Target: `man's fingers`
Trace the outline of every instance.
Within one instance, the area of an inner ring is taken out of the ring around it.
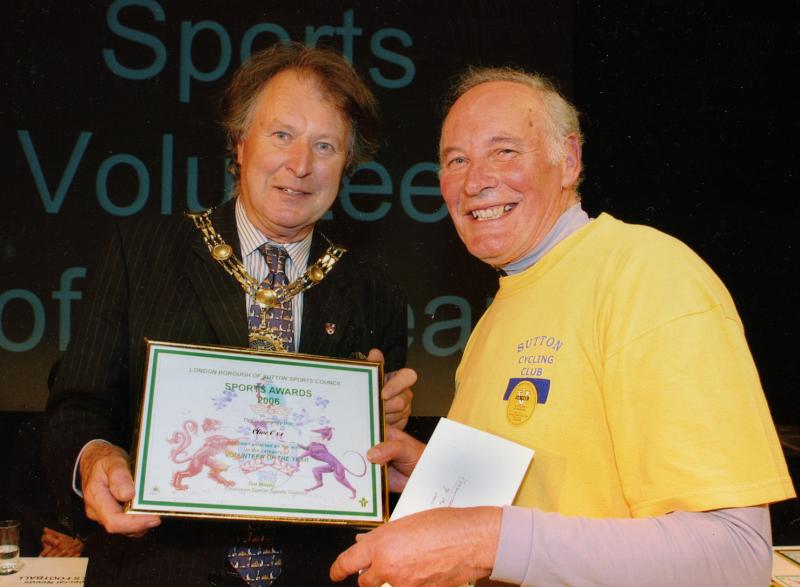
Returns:
[[[158,516],[146,515],[130,515],[122,513],[108,517],[103,525],[108,533],[123,534],[129,537],[137,538],[143,536],[150,528],[160,525],[160,519]]]
[[[393,421],[389,422],[387,419],[387,423],[392,427],[403,430],[407,426],[408,422],[408,417]]]
[[[128,515],[123,512],[122,505],[102,483],[90,483],[85,489],[84,495],[87,515],[90,519],[97,521],[110,533],[118,533],[130,535],[141,535],[151,528],[160,524],[160,517],[152,515]]]
[[[408,481],[408,477],[402,473],[391,467],[388,470],[388,476],[389,490],[393,493],[399,493],[403,491]]]
[[[376,348],[374,348],[369,351],[367,356],[367,360],[373,362],[384,362],[384,357],[382,351]]]
[[[409,417],[411,413],[411,398],[414,396],[410,389],[406,389],[399,394],[389,399],[384,398],[384,408],[387,422],[391,425],[400,420]]]
[[[115,534],[123,534],[133,537],[140,537],[150,529],[160,524],[160,517],[151,515],[129,515],[124,513],[119,503],[107,492],[101,492],[93,496],[92,501],[96,506],[89,505],[87,500],[85,510],[88,518],[101,524],[108,533]]]
[[[402,441],[393,441],[389,440],[372,447],[365,453],[369,461],[375,464],[385,464],[393,460],[403,452]]]
[[[81,473],[86,514],[89,518],[104,524],[107,516],[121,512],[120,501],[126,501],[132,497],[132,493],[127,499],[116,499],[117,494],[125,496],[124,486],[129,480],[132,487],[132,479],[127,468],[127,454],[120,448],[110,444],[101,442],[93,442],[88,445],[79,463]],[[115,486],[112,490],[112,481]]]
[[[40,541],[43,545],[56,543],[58,540],[58,536],[53,533],[52,531],[45,527],[42,536],[40,537]]]
[[[80,466],[83,479],[83,489],[86,514],[91,519],[100,523],[107,532],[114,534],[125,534],[131,536],[141,536],[151,528],[160,524],[160,517],[152,515],[130,515],[123,513],[122,503],[129,501],[134,495],[134,485],[128,465],[127,453],[122,449],[111,444],[98,442],[89,445],[81,459]]]
[[[375,572],[370,569],[366,569],[363,573],[359,575],[358,579],[358,583],[359,587],[380,587],[385,583],[378,578]]]
[[[400,430],[386,430],[386,440],[401,440],[409,436],[409,434]]]
[[[122,464],[118,462],[111,463],[106,472],[109,482],[109,489],[113,497],[119,502],[126,502],[130,500],[134,497],[134,483],[130,472],[126,464]]]
[[[405,389],[410,389],[417,381],[418,377],[415,370],[408,368],[401,368],[401,369],[387,373],[385,379],[383,393],[383,398],[387,399]]]
[[[369,567],[370,563],[369,549],[359,544],[360,540],[358,534],[356,537],[357,543],[339,555],[330,568],[330,578],[334,581],[340,581],[362,569]]]
[[[84,501],[86,505],[87,514],[95,520],[104,523],[104,518],[122,512],[122,507],[118,500],[114,498],[108,486],[101,480],[91,480],[84,485]]]
[[[417,374],[413,369],[403,368],[396,371],[385,373],[383,384],[381,391],[381,397],[384,403],[384,412],[386,416],[386,421],[389,426],[401,429],[405,427],[412,411],[413,391],[411,387],[417,382]],[[383,353],[377,348],[369,350],[367,359],[374,362],[384,362]]]
[[[411,414],[412,410],[413,391],[409,388],[404,388],[398,393],[391,397],[387,392],[385,387],[382,394],[384,401],[384,411],[387,424],[391,427],[399,429],[404,429]]]
[[[423,444],[406,433],[401,431],[394,427],[390,427],[386,429],[386,440],[370,448],[367,453],[367,458],[372,462],[376,464],[383,464],[390,461],[407,462],[413,462],[415,463],[424,448]]]

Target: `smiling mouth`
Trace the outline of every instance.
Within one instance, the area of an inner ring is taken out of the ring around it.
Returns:
[[[474,219],[481,221],[496,219],[502,216],[514,208],[517,204],[507,204],[503,205],[497,206],[472,211],[471,214]]]
[[[309,192],[302,191],[298,190],[296,190],[286,187],[280,187],[276,186],[278,190],[283,192],[289,195],[297,196],[302,195],[308,195]]]

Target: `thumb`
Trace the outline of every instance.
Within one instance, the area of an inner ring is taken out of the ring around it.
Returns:
[[[410,436],[404,434],[398,435],[389,433],[387,428],[387,440],[372,447],[366,453],[367,458],[374,464],[384,464],[396,460],[407,460],[410,456],[412,452],[412,448],[409,443]]]
[[[134,496],[134,486],[132,477],[127,465],[119,463],[114,463],[109,466],[107,473],[109,484],[109,489],[114,498],[120,502],[125,502],[131,500]]]
[[[373,362],[384,362],[384,356],[381,350],[376,348],[372,348],[368,353],[367,360]]]

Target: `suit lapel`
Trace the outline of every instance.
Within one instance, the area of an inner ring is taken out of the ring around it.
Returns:
[[[351,292],[352,288],[345,274],[349,274],[346,265],[349,261],[346,254],[321,283],[305,292],[304,296],[300,352],[333,357],[347,357],[354,344],[353,340],[354,326],[351,322],[356,301]],[[247,316],[244,301],[244,292],[235,278],[227,273],[212,257],[199,231],[195,231],[191,246],[192,252],[187,268],[187,277],[193,285],[201,302],[203,310],[223,346],[248,347]],[[226,242],[233,247],[236,255],[241,259],[241,250],[235,216],[235,201],[230,201],[217,208],[211,216],[215,229]],[[309,264],[314,262],[325,252],[328,242],[315,231],[309,256]]]
[[[356,301],[351,294],[351,286],[346,276],[346,265],[349,260],[347,252],[321,283],[304,293],[302,327],[300,352],[333,357],[347,357],[353,346],[353,334],[354,330],[351,320]],[[316,261],[326,250],[328,242],[315,230],[309,257],[309,265]]]
[[[192,241],[192,253],[187,268],[188,278],[193,285],[201,302],[202,308],[219,339],[220,344],[228,346],[248,347],[247,323],[244,292],[238,281],[213,259],[199,231],[195,231],[195,235]],[[241,253],[235,216],[235,200],[231,200],[217,208],[211,215],[211,219],[218,234],[233,248],[236,255],[241,259]]]

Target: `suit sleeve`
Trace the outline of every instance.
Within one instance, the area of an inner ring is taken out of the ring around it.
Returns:
[[[63,359],[46,407],[46,423],[43,436],[44,458],[47,465],[49,481],[54,491],[62,491],[71,487],[73,467],[78,454],[87,441],[94,439],[103,439],[126,448],[130,438],[128,411],[128,398],[127,273],[119,231],[114,230],[95,264],[90,268],[87,290],[81,309],[81,316]]]

